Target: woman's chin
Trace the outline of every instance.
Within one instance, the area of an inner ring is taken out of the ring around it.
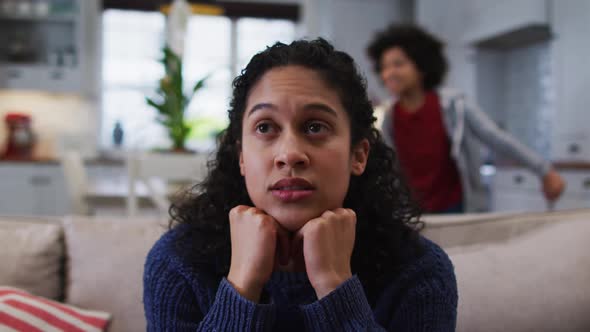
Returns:
[[[295,233],[296,232],[304,226],[309,220],[310,219],[305,219],[285,218],[281,218],[277,219],[275,216],[275,219],[281,226],[282,227],[288,231],[291,232]]]
[[[288,211],[281,209],[277,211],[266,211],[273,217],[282,227],[290,232],[296,232],[304,226],[308,222],[313,219],[318,217],[322,213],[317,213],[313,211]]]

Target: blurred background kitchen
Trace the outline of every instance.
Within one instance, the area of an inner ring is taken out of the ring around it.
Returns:
[[[196,181],[205,175],[207,155],[214,149],[216,136],[225,127],[232,80],[256,52],[277,41],[287,43],[300,37],[324,37],[353,56],[368,79],[368,93],[376,106],[389,98],[373,71],[365,48],[375,32],[394,22],[414,22],[443,38],[451,68],[445,86],[458,88],[477,101],[498,125],[553,162],[567,182],[567,189],[555,206],[548,206],[540,191],[537,177],[497,154],[482,150],[486,163],[480,170],[490,193],[489,211],[545,211],[549,209],[590,208],[590,94],[583,89],[590,87],[589,44],[590,0],[521,0],[516,1],[456,0],[322,0],[192,1],[171,8],[169,0],[0,0],[0,215],[59,216],[73,214],[123,215],[164,214],[179,185]],[[182,93],[188,104],[180,109],[166,109],[162,102],[180,92],[169,88],[171,80],[185,84]],[[176,41],[175,28],[183,27],[182,20],[187,20],[184,43]],[[181,49],[164,52],[163,47],[167,44]],[[181,123],[174,123],[174,114],[183,114]],[[185,128],[184,134],[174,135],[178,128]],[[182,69],[169,65],[178,60]]]

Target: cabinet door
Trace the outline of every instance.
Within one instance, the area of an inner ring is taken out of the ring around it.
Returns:
[[[590,112],[587,111],[590,104],[590,95],[587,91],[590,84],[590,67],[586,64],[590,56],[590,45],[587,41],[590,18],[590,1],[583,0],[553,1],[553,15],[554,19],[552,27],[555,35],[552,50],[556,83],[556,91],[555,110],[553,155],[555,159],[578,160],[590,160],[590,150],[588,146],[590,142]]]
[[[28,180],[32,189],[32,195],[31,199],[33,214],[36,215],[57,215],[58,208],[57,205],[59,197],[56,191],[55,179],[47,174],[36,174],[28,177]]]
[[[556,209],[573,209],[590,208],[590,170],[586,171],[578,170],[576,171],[572,170],[563,172],[562,173],[567,185],[565,194],[564,195],[564,199],[559,200],[556,205]]]
[[[504,170],[500,169],[495,175],[492,188],[492,211],[530,212],[540,212],[547,211],[550,207],[546,201],[541,190],[541,185],[537,177],[528,171],[521,169],[516,168]],[[567,183],[566,190],[552,208],[555,210],[560,210],[590,208],[590,171],[562,171],[561,174]]]
[[[499,189],[495,193],[492,200],[492,212],[543,212],[548,210],[547,205],[540,194],[531,192],[514,190],[514,191],[503,190]]]
[[[0,87],[8,89],[19,89],[27,87],[27,82],[33,81],[34,72],[28,70],[26,66],[9,66],[0,64]]]
[[[539,212],[546,211],[548,207],[541,192],[541,187],[539,179],[532,173],[526,169],[516,168],[503,169],[499,168],[493,180],[492,191],[492,211],[497,212]]]
[[[66,214],[68,211],[68,201],[66,195],[64,182],[59,165],[37,165],[15,164],[0,166],[0,179],[2,179],[0,187],[0,215],[41,216],[57,216]]]
[[[58,216],[66,214],[68,210],[68,201],[65,186],[65,182],[61,167],[58,165],[43,165],[45,166],[32,167],[28,175],[28,180],[32,189],[33,214],[43,216]]]
[[[554,125],[558,126],[561,130],[565,130],[563,127],[571,128],[569,133],[561,131],[555,133],[551,146],[551,155],[553,160],[576,161],[586,161],[590,160],[590,132],[589,134],[590,128],[585,132],[578,127],[585,125],[583,124],[559,124],[554,121]],[[583,123],[590,120],[590,119],[580,121]]]
[[[10,167],[0,166],[0,177],[1,181],[0,188],[0,215],[34,215],[33,189],[29,182],[25,173],[15,167]]]
[[[29,89],[53,92],[66,92],[87,95],[94,98],[99,94],[100,80],[100,40],[101,0],[75,0],[65,3],[66,8],[68,3],[72,4],[70,9],[62,9],[57,13],[50,13],[44,16],[30,15],[11,15],[0,13],[0,69],[0,89]]]
[[[0,87],[4,89],[36,89],[53,92],[81,92],[80,77],[80,70],[69,68],[53,68],[49,66],[39,65],[12,65],[0,64]]]

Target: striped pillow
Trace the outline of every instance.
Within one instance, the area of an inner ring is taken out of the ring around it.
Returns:
[[[24,291],[14,288],[0,286],[0,331],[25,331],[29,332],[42,331],[78,331],[82,332],[91,331],[95,331],[99,332],[107,329],[111,316],[110,314],[105,312],[84,310],[43,298],[34,296]]]

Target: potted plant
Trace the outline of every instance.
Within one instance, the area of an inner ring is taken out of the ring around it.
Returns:
[[[186,148],[186,142],[191,132],[191,125],[185,115],[188,105],[196,93],[204,87],[209,75],[201,79],[194,85],[190,91],[185,92],[184,87],[182,69],[182,59],[169,46],[163,49],[164,56],[162,60],[165,70],[165,75],[160,81],[156,94],[159,95],[157,99],[146,97],[147,103],[159,112],[155,120],[165,127],[172,144],[172,151],[177,152],[189,152]]]

